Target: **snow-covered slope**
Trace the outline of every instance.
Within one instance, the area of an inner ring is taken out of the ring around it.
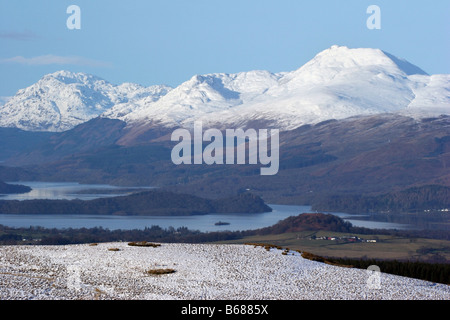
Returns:
[[[301,300],[448,300],[450,296],[450,286],[373,271],[339,267],[305,259],[293,250],[284,256],[281,250],[274,249],[269,251],[263,248],[245,245],[185,244],[164,243],[155,248],[131,246],[124,242],[59,246],[0,246],[0,300],[95,300]],[[148,274],[147,270],[168,268],[176,271],[170,274],[154,275]]]
[[[295,71],[275,74],[265,71],[254,71],[235,74],[212,74],[194,77],[173,90],[156,102],[149,103],[138,101],[139,107],[121,117],[116,117],[129,123],[157,122],[170,126],[191,126],[195,120],[201,120],[205,126],[227,127],[234,126],[245,126],[256,121],[261,121],[270,126],[285,130],[294,129],[306,123],[316,123],[330,119],[341,119],[353,116],[396,112],[405,113],[411,116],[432,116],[450,113],[450,75],[439,75],[429,76],[420,68],[379,49],[352,49],[345,47],[334,46],[323,51],[302,67]],[[104,117],[115,117],[111,112],[105,112]]]
[[[146,88],[135,84],[127,83],[117,86],[95,76],[82,73],[73,73],[66,71],[61,71],[45,76],[30,87],[18,91],[16,95],[7,101],[4,106],[0,107],[0,126],[7,127],[14,127],[31,131],[64,131],[98,116],[115,105],[137,99],[149,98],[155,99],[170,89],[163,86],[157,86]]]
[[[281,129],[295,129],[303,124],[319,122],[330,119],[343,119],[351,116],[376,114],[390,112],[407,112],[411,115],[431,116],[450,113],[450,75],[429,76],[417,67],[376,49],[353,49],[335,46],[322,52],[298,70],[287,73],[281,77],[277,84],[268,89],[259,99],[240,106],[238,113],[228,110],[215,117],[223,123],[232,124],[240,121],[258,120],[271,121],[272,125]],[[205,120],[212,117],[206,115]]]
[[[273,73],[266,71],[253,71],[234,74],[219,73],[195,76],[173,89],[166,86],[155,86],[147,88],[134,84],[112,85],[101,79],[85,74],[74,74],[64,71],[46,76],[33,86],[21,91],[0,108],[0,126],[13,126],[28,130],[57,131],[67,130],[80,123],[97,116],[123,120],[129,125],[157,123],[168,127],[191,126],[194,121],[201,120],[205,126],[228,127],[244,126],[258,122],[283,130],[290,130],[307,123],[316,123],[330,119],[341,119],[353,116],[396,112],[416,117],[426,117],[450,113],[450,74],[428,75],[420,68],[379,49],[352,49],[337,45],[321,52],[299,69],[291,72]]]
[[[280,77],[267,71],[252,71],[235,74],[219,74],[197,75],[182,84],[157,101],[150,101],[147,99],[142,99],[114,107],[103,114],[104,117],[120,119],[128,123],[147,121],[157,121],[169,126],[175,126],[189,121],[193,119],[198,119],[206,115],[214,117],[214,114],[219,114],[223,111],[232,109],[234,113],[239,111],[236,107],[248,103],[260,97],[267,90],[276,84]],[[116,116],[121,113],[123,116]]]

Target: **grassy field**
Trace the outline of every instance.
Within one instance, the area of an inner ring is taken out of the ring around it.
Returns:
[[[415,239],[403,238],[387,235],[363,235],[333,232],[329,231],[301,231],[303,232],[288,233],[273,235],[253,236],[238,240],[228,241],[225,243],[264,243],[276,245],[294,250],[308,251],[317,255],[326,257],[349,258],[361,259],[359,258],[390,260],[405,260],[436,261],[445,259],[450,262],[450,241],[420,238]],[[313,236],[317,238],[324,237],[340,237],[355,236],[367,240],[376,240],[376,242],[353,242],[346,240],[314,240],[310,238]]]

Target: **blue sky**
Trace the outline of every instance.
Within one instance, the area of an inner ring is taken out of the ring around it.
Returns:
[[[13,0],[0,0],[0,97],[14,95],[17,90],[31,85],[46,74],[61,70],[92,73],[113,83],[132,82],[144,85],[164,84],[176,86],[195,75],[218,72],[232,73],[259,69],[275,72],[296,70],[319,52],[336,44],[351,47],[365,47],[378,48],[409,61],[431,74],[450,73],[450,21],[450,0],[421,1],[379,0],[321,0],[311,1],[289,0],[130,0],[126,1],[102,0]],[[370,30],[366,27],[367,7],[374,4],[381,8],[381,30]],[[65,12],[72,3],[81,8],[81,30],[68,30],[66,23],[70,15]]]

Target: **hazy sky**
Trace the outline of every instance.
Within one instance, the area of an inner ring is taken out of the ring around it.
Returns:
[[[14,95],[17,90],[31,85],[46,74],[61,70],[92,73],[113,83],[134,82],[147,86],[157,84],[176,86],[195,75],[218,72],[233,73],[252,70],[291,71],[299,68],[321,51],[335,44],[351,47],[364,47],[379,48],[418,66],[430,74],[450,73],[450,45],[449,0],[413,1],[318,0],[314,1],[288,0],[131,0],[124,1],[104,0],[44,0],[0,0],[0,97]],[[377,5],[381,10],[381,30],[367,29],[366,22],[370,15],[366,11],[369,5]],[[66,22],[71,15],[66,12],[70,4],[80,7],[80,29],[69,30]]]

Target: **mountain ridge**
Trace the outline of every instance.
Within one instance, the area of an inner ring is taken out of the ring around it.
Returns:
[[[333,46],[315,55],[313,59],[294,71],[274,73],[263,70],[256,70],[231,74],[217,73],[195,75],[175,88],[162,85],[146,87],[136,84],[126,83],[115,85],[93,75],[60,71],[45,76],[32,86],[20,90],[0,108],[0,127],[15,127],[29,131],[47,131],[56,132],[65,131],[96,117],[116,119],[126,122],[128,126],[138,126],[191,127],[194,121],[202,121],[204,126],[223,128],[233,126],[247,127],[258,122],[282,130],[291,130],[306,124],[313,124],[332,119],[341,119],[357,115],[366,115],[390,112],[416,117],[436,116],[449,113],[450,97],[450,74],[429,75],[421,69],[405,60],[379,49],[363,48],[350,49],[344,46]]]
[[[63,70],[43,76],[39,81],[25,89],[21,89],[2,106],[0,106],[0,127],[14,127],[28,131],[42,131],[59,132],[69,130],[98,116],[115,105],[135,99],[140,99],[152,97],[155,99],[170,88],[165,86],[153,86],[146,88],[137,84],[125,83],[118,85],[114,85],[99,77],[84,73],[76,73]]]

